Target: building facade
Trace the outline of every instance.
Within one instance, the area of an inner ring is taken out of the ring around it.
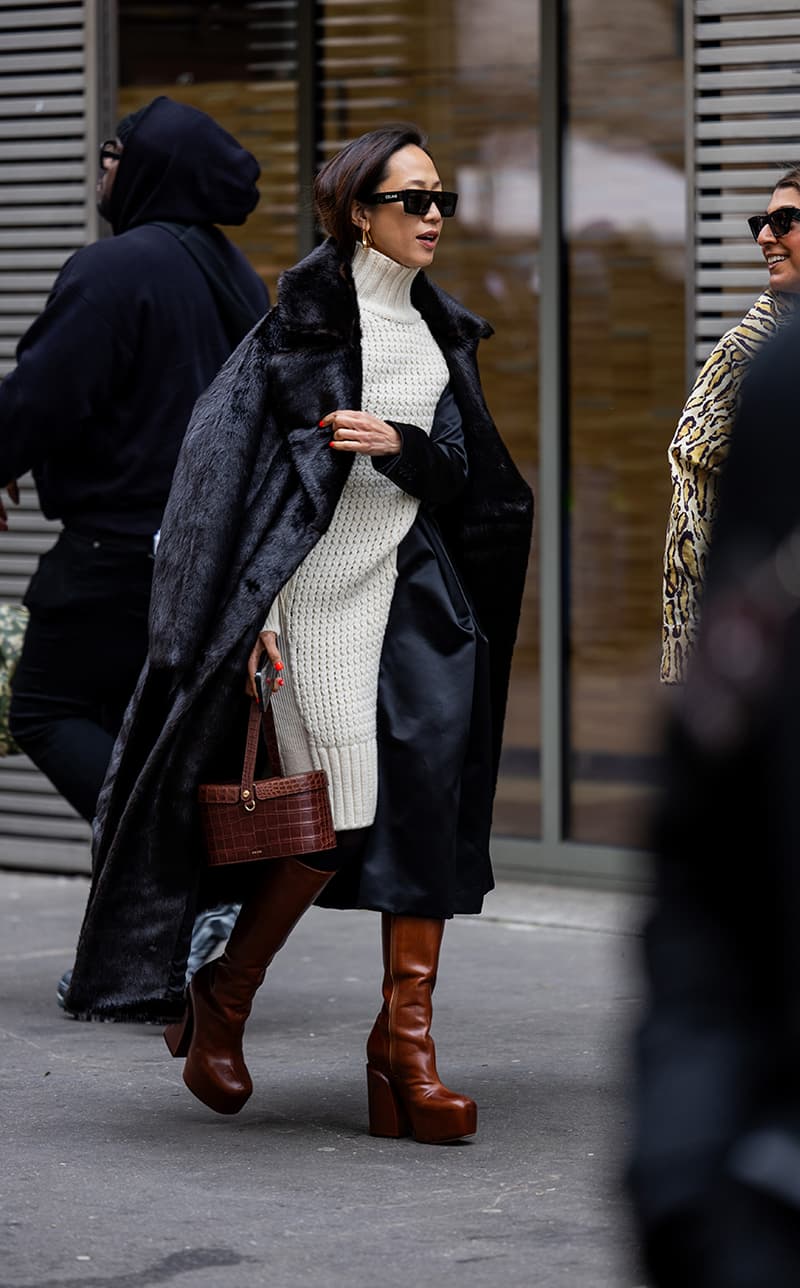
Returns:
[[[459,217],[446,227],[434,278],[496,328],[480,357],[487,400],[515,458],[537,493],[537,526],[513,676],[495,822],[494,857],[502,872],[609,881],[643,882],[646,821],[655,783],[661,706],[658,685],[661,563],[669,484],[665,454],[696,360],[763,286],[763,274],[742,217],[763,207],[778,158],[792,153],[793,67],[800,53],[800,19],[784,0],[606,0],[498,0],[491,6],[470,0],[264,0],[252,3],[2,2],[0,21],[0,373],[12,369],[15,343],[42,306],[54,275],[70,251],[101,233],[92,202],[97,150],[119,117],[163,92],[209,112],[256,154],[262,167],[260,206],[236,238],[274,294],[278,275],[315,243],[309,191],[316,167],[348,139],[386,120],[414,120],[425,128],[445,186],[460,192]],[[86,865],[87,830],[21,756],[0,763],[0,862],[79,870]],[[9,533],[0,535],[0,596],[17,599],[54,533],[38,512],[29,479]],[[768,113],[772,143],[762,144]]]

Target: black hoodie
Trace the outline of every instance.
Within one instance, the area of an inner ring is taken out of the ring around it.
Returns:
[[[44,514],[80,531],[145,535],[158,529],[177,455],[194,402],[212,379],[238,339],[222,312],[217,283],[226,279],[253,324],[270,306],[266,287],[242,255],[213,224],[242,224],[258,202],[256,159],[204,113],[159,96],[137,117],[119,163],[107,211],[115,236],[78,250],[62,268],[45,308],[17,346],[17,368],[0,384],[0,484],[33,470]],[[201,260],[175,237],[188,234],[201,247]]]

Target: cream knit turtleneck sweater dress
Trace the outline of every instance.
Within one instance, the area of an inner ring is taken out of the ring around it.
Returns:
[[[340,830],[368,827],[375,819],[378,778],[376,719],[380,657],[397,574],[397,548],[414,523],[419,503],[373,467],[369,456],[356,455],[330,526],[277,597],[264,626],[277,632],[285,668],[283,687],[273,696],[273,708],[284,773],[293,775],[316,767],[327,771],[335,829]],[[352,265],[361,322],[363,376],[362,409],[380,418],[414,425],[430,433],[437,403],[449,379],[446,363],[424,320],[411,303],[410,290],[416,273],[375,251],[357,246]]]

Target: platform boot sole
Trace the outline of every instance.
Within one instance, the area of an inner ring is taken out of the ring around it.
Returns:
[[[433,1110],[420,1111],[404,1102],[391,1078],[368,1064],[367,1069],[369,1127],[370,1135],[387,1138],[398,1138],[410,1136],[419,1143],[444,1144],[474,1135],[477,1130],[477,1106],[473,1103],[466,1106],[443,1107]]]
[[[208,1107],[220,1114],[233,1115],[239,1112],[252,1094],[252,1088],[237,1094],[226,1093],[213,1081],[204,1077],[202,1073],[195,1071],[187,1060],[183,1073],[183,1081],[195,1097]],[[173,1057],[188,1057],[194,1029],[194,1016],[191,994],[187,992],[187,1009],[182,1019],[164,1029],[164,1040]]]

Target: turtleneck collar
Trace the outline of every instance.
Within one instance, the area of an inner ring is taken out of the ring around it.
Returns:
[[[373,248],[368,249],[356,243],[352,264],[353,277],[360,307],[365,307],[371,311],[396,320],[412,322],[421,316],[410,300],[411,285],[420,269],[407,267],[391,259]]]

